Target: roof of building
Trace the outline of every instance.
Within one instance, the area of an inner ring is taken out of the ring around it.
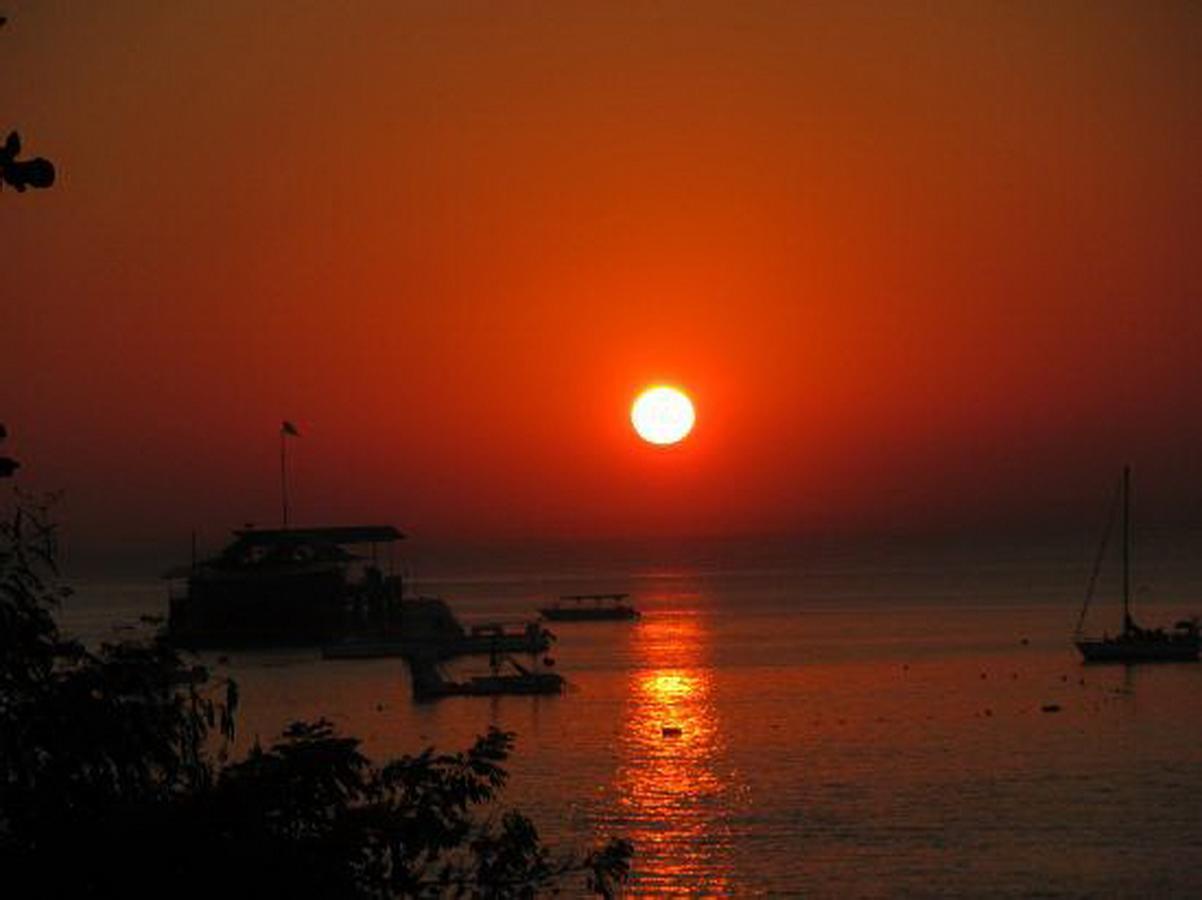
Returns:
[[[285,529],[242,529],[235,531],[241,544],[270,546],[303,543],[354,544],[363,543],[388,543],[403,539],[404,535],[391,525],[353,525],[348,526],[291,528]]]

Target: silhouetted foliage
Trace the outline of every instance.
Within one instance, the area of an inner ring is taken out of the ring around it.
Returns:
[[[19,462],[9,457],[4,456],[0,456],[0,478],[5,478],[12,477],[19,466]],[[7,430],[4,425],[0,422],[0,443],[7,437]]]
[[[17,158],[21,151],[21,142],[19,134],[15,131],[11,131],[0,149],[0,186],[7,184],[23,193],[28,187],[39,188],[48,188],[53,185],[55,178],[55,169],[52,163],[43,157],[21,160]]]
[[[54,574],[55,534],[44,509],[22,497],[11,517],[0,524],[0,868],[7,882],[33,885],[25,896],[211,896],[224,895],[364,897],[421,896],[523,897],[556,889],[569,876],[606,897],[627,874],[631,846],[619,840],[585,856],[554,857],[521,813],[493,809],[507,776],[502,764],[513,746],[513,735],[492,729],[465,752],[439,755],[432,750],[376,766],[360,753],[357,739],[337,735],[328,722],[294,723],[269,750],[256,745],[243,760],[229,762],[238,692],[231,680],[213,681],[201,667],[190,667],[162,640],[108,644],[95,653],[60,634],[51,611],[65,595]]]
[[[17,159],[21,151],[21,138],[15,130],[8,134],[4,143],[0,148],[0,190],[5,183],[23,193],[28,187],[39,188],[47,188],[53,185],[55,178],[55,167],[50,161],[42,157],[24,160]],[[0,28],[7,24],[6,17],[0,15]]]

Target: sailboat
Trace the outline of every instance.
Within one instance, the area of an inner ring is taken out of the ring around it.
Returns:
[[[1113,636],[1106,634],[1101,637],[1086,637],[1082,630],[1113,521],[1112,516],[1098,554],[1074,637],[1074,642],[1086,662],[1121,662],[1198,661],[1200,645],[1198,618],[1178,621],[1170,631],[1160,628],[1144,628],[1137,625],[1130,612],[1130,466],[1124,466],[1121,488],[1122,526],[1123,619],[1121,632]]]

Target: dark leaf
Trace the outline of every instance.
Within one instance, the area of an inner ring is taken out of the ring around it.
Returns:
[[[55,168],[49,160],[40,157],[25,161],[14,161],[7,164],[4,168],[4,176],[10,185],[22,192],[28,187],[40,189],[48,188],[53,185],[55,178]]]

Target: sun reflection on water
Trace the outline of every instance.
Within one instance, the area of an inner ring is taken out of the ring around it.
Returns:
[[[694,615],[651,616],[640,622],[633,643],[638,666],[631,672],[627,705],[619,738],[619,765],[614,785],[620,822],[616,823],[636,846],[634,891],[655,893],[686,892],[722,893],[730,883],[730,814],[734,792],[733,779],[724,762],[724,744],[715,702],[713,676],[708,660],[709,630],[702,616]]]

